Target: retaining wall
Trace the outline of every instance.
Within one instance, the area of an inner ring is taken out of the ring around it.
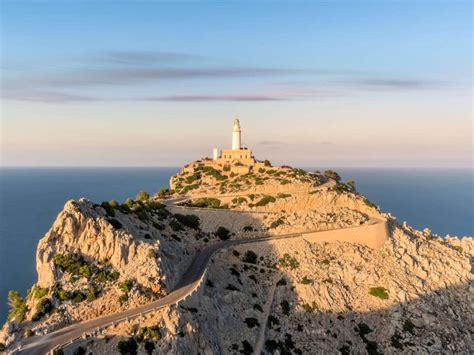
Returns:
[[[337,241],[344,242],[356,243],[365,245],[376,250],[381,248],[389,238],[389,231],[387,221],[383,220],[372,220],[368,224],[360,226],[349,228],[316,232],[304,233],[303,238],[309,242],[333,242]]]

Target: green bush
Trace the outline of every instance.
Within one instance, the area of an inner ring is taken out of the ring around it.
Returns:
[[[171,220],[169,224],[172,230],[175,231],[175,232],[184,230],[183,226],[176,220],[174,219],[172,220]]]
[[[37,321],[47,314],[48,314],[53,310],[53,306],[50,300],[46,298],[42,298],[38,303],[34,314],[32,317],[32,321]]]
[[[118,342],[117,349],[121,355],[136,355],[137,353],[138,345],[134,338],[132,337],[131,337],[127,340],[122,340]]]
[[[15,319],[17,323],[21,323],[24,320],[27,309],[26,302],[21,296],[19,292],[15,291],[8,291],[8,302],[9,306],[8,319],[9,320]]]
[[[263,311],[262,307],[258,304],[254,304],[253,308],[254,310],[258,310],[258,311],[263,313]]]
[[[284,219],[280,217],[281,218],[279,218],[271,223],[269,227],[270,229],[274,229],[280,226],[280,225],[284,225],[285,223]]]
[[[152,259],[156,259],[158,256],[158,252],[156,250],[152,249],[150,249],[147,254],[147,257]]]
[[[377,205],[376,205],[366,198],[364,198],[363,202],[368,206],[372,208],[378,209]]]
[[[277,282],[277,286],[283,286],[287,285],[287,281],[283,278],[282,278]]]
[[[215,235],[219,237],[222,240],[228,240],[230,237],[230,232],[227,228],[220,226],[215,233]]]
[[[306,276],[304,276],[301,281],[301,284],[307,285],[315,283],[314,282],[314,281]]]
[[[221,202],[219,199],[215,198],[200,198],[198,199],[187,204],[187,205],[191,207],[206,208],[221,208]]]
[[[88,289],[86,295],[86,300],[90,302],[96,299],[100,294],[100,289],[99,289],[94,286],[95,285],[89,284]]]
[[[280,179],[280,184],[283,185],[289,184],[290,182],[290,180],[286,179],[282,179],[281,181]]]
[[[64,272],[68,272],[73,275],[87,277],[85,278],[90,278],[93,272],[92,267],[80,256],[73,254],[55,254],[53,258],[53,264],[57,267]]]
[[[259,201],[255,204],[255,206],[260,207],[265,206],[270,203],[272,203],[276,201],[275,197],[267,195],[268,196],[265,196]]]
[[[144,340],[159,340],[163,337],[158,326],[152,326],[150,327],[144,327],[140,328],[137,334],[137,340],[138,342],[142,342]]]
[[[288,198],[292,196],[291,194],[282,193],[278,193],[277,196],[277,198],[283,199]]]
[[[35,286],[29,291],[29,295],[34,298],[37,299],[38,299],[42,298],[48,294],[49,288],[43,288],[37,285],[33,285]]]
[[[243,203],[246,203],[247,201],[247,199],[243,197],[237,197],[232,199],[232,203],[236,204],[234,205],[239,205]]]
[[[159,191],[158,193],[158,197],[161,198],[167,198],[171,193],[170,189],[162,187]]]
[[[135,281],[131,279],[128,279],[124,281],[119,283],[118,286],[118,287],[122,292],[127,293],[133,288]]]
[[[127,301],[128,301],[128,294],[123,294],[119,296],[118,300],[121,305]]]
[[[282,267],[289,268],[292,270],[293,270],[299,267],[299,263],[296,259],[296,258],[291,256],[287,253],[285,253],[282,258],[281,257],[278,261],[278,265]]]
[[[137,195],[136,196],[135,200],[138,201],[145,201],[149,199],[150,197],[150,196],[147,192],[143,191],[139,191]]]
[[[260,325],[257,319],[252,317],[249,317],[244,320],[244,321],[248,327],[248,328],[252,328],[257,327]]]
[[[80,291],[74,291],[71,296],[72,303],[76,304],[79,303],[80,303],[87,299],[87,295]]]
[[[389,298],[388,290],[382,287],[372,287],[374,288],[370,288],[369,293],[371,295],[379,298],[384,300]]]
[[[278,319],[279,318],[277,318],[273,315],[269,315],[267,325],[268,323],[269,328],[272,329],[273,327],[273,325],[279,325],[280,323]]]
[[[268,167],[272,167],[272,165],[270,161],[268,160],[264,160],[263,162],[264,166]]]
[[[64,351],[60,346],[59,348],[55,348],[52,353],[54,354],[52,355],[64,355]]]
[[[192,229],[196,229],[195,230],[199,229],[200,224],[200,220],[198,216],[191,214],[187,215],[179,214],[174,214],[173,216],[180,224]]]
[[[248,263],[255,264],[257,263],[258,255],[254,252],[250,250],[247,250],[242,259],[242,261]]]
[[[317,306],[316,306],[315,302],[312,302],[312,304],[304,303],[302,304],[302,308],[308,313],[312,313],[316,310]]]
[[[338,173],[337,173],[332,170],[327,170],[324,172],[324,176],[326,176],[326,177],[334,180],[338,182],[342,179],[341,178]]]
[[[87,352],[85,348],[81,346],[80,346],[74,350],[73,355],[86,355]]]

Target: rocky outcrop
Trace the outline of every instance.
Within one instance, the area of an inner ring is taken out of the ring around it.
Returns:
[[[117,212],[113,219],[107,216],[103,208],[84,199],[77,201],[68,201],[56,219],[52,227],[40,241],[37,250],[37,261],[38,285],[42,287],[51,287],[58,279],[61,273],[53,263],[53,257],[57,254],[77,254],[84,257],[92,262],[109,262],[120,274],[122,279],[134,279],[141,285],[156,292],[167,291],[161,287],[171,286],[167,281],[179,272],[180,256],[184,254],[182,245],[165,241],[160,232],[152,227],[151,223],[144,222],[135,217]],[[118,221],[122,227],[113,226],[114,221]],[[158,256],[155,258],[149,256],[154,253]],[[163,254],[168,255],[163,259]],[[169,261],[174,258],[174,262]]]

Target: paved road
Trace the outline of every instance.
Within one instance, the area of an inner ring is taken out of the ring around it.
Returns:
[[[44,354],[59,346],[63,346],[73,340],[82,337],[83,334],[92,333],[109,325],[153,311],[175,304],[182,300],[194,292],[199,286],[207,269],[208,263],[215,252],[226,247],[244,244],[299,237],[307,233],[313,233],[316,231],[307,231],[309,232],[287,234],[275,236],[259,237],[236,240],[229,240],[216,243],[205,248],[196,255],[192,263],[172,292],[158,300],[136,308],[78,323],[65,327],[40,337],[36,336],[22,340],[20,349],[12,352],[15,354],[30,354],[35,355]],[[168,206],[181,202],[187,199],[185,196],[180,198],[170,199],[164,203]],[[370,220],[369,224],[379,222]]]
[[[241,240],[230,240],[217,243],[207,247],[200,251],[195,257],[192,263],[172,292],[159,300],[147,304],[136,308],[113,314],[74,324],[63,328],[40,337],[32,337],[27,339],[23,342],[20,351],[14,351],[15,354],[30,354],[35,355],[44,354],[58,346],[62,346],[74,339],[80,338],[84,333],[91,333],[108,325],[122,321],[128,318],[132,318],[148,312],[157,310],[177,303],[188,296],[198,288],[205,273],[209,262],[214,253],[221,249],[232,246],[278,239],[294,238],[302,235],[293,233],[279,236],[250,238]]]

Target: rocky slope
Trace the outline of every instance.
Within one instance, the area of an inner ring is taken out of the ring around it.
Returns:
[[[84,199],[67,202],[51,228],[39,243],[37,253],[38,280],[23,304],[17,299],[11,319],[3,328],[0,342],[11,347],[25,337],[44,334],[67,324],[134,307],[162,297],[174,287],[198,250],[226,238],[245,238],[264,235],[345,228],[363,225],[373,218],[389,220],[391,237],[381,250],[374,250],[357,243],[310,243],[302,238],[261,242],[222,250],[212,259],[205,282],[196,293],[178,305],[109,327],[64,349],[68,353],[146,353],[206,354],[297,353],[467,353],[472,352],[473,289],[471,268],[474,254],[473,238],[442,238],[399,224],[393,217],[380,213],[377,207],[356,192],[353,183],[341,183],[334,174],[309,173],[287,167],[271,167],[264,163],[251,167],[217,165],[199,161],[189,165],[170,180],[173,191],[162,191],[151,199],[144,194],[122,204],[112,201],[98,205]],[[189,197],[178,207],[166,201],[184,194]]]

